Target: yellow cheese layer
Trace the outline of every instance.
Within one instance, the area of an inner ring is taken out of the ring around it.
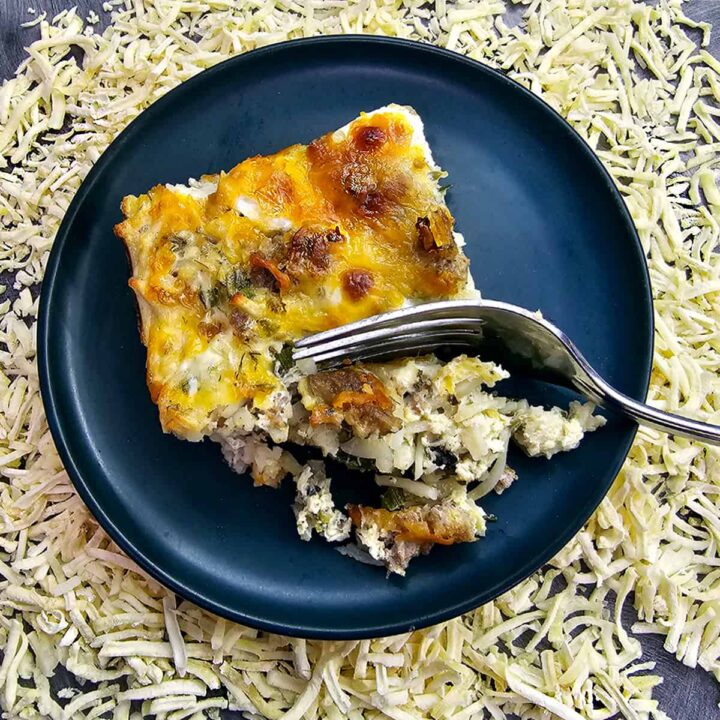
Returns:
[[[273,351],[299,337],[401,306],[405,302],[451,297],[466,290],[468,263],[457,247],[452,230],[453,221],[436,183],[440,173],[433,165],[416,116],[411,109],[391,106],[371,114],[364,114],[343,129],[327,135],[306,146],[295,145],[270,156],[249,158],[227,173],[205,178],[193,188],[159,185],[140,197],[126,196],[121,207],[126,218],[115,230],[127,246],[132,265],[131,285],[139,300],[143,338],[148,350],[147,379],[153,400],[158,404],[163,429],[193,440],[224,426],[242,406],[279,424],[276,405],[284,386],[276,374]]]

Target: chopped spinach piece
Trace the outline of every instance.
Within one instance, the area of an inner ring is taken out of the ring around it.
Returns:
[[[199,292],[200,299],[206,309],[210,309],[217,306],[222,302],[227,299],[227,291],[225,287],[222,283],[217,283],[209,289],[202,288]]]
[[[214,298],[213,288],[200,288],[199,292],[199,296],[202,303],[205,308],[209,309],[214,306],[213,300]]]
[[[370,472],[375,470],[375,464],[372,459],[362,458],[350,455],[342,451],[338,451],[336,459],[352,470]]]
[[[293,355],[293,343],[286,342],[279,351],[273,351],[273,354],[279,367],[282,372],[287,372],[294,366]]]
[[[396,511],[402,509],[405,503],[405,494],[403,490],[395,487],[390,487],[381,497],[381,507],[390,511]]]

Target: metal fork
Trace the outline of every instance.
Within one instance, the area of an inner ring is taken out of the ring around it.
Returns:
[[[508,371],[529,375],[577,391],[599,405],[627,416],[639,424],[661,431],[720,446],[720,427],[661,411],[627,396],[613,387],[596,372],[572,342],[560,329],[538,315],[520,307],[501,302],[482,300],[434,302],[381,314],[306,337],[295,344],[293,355],[295,361],[311,359],[321,368],[337,366],[345,361],[376,361],[445,350],[472,350],[501,363]]]

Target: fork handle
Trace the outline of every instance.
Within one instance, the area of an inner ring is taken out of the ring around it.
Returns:
[[[576,377],[575,383],[578,390],[608,409],[617,411],[627,416],[640,425],[647,426],[662,432],[680,436],[714,445],[720,445],[720,426],[702,422],[659,410],[639,401],[635,400],[620,392],[606,382],[597,374],[587,379]]]

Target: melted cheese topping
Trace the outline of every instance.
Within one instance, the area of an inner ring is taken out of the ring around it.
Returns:
[[[222,428],[233,429],[236,411],[244,406],[277,427],[285,421],[277,405],[285,388],[276,373],[274,356],[284,342],[413,302],[455,296],[468,291],[467,261],[458,248],[451,217],[436,183],[441,174],[432,160],[419,117],[410,108],[388,106],[360,118],[306,146],[295,145],[270,156],[254,157],[217,176],[209,176],[190,186],[156,186],[145,195],[125,197],[121,206],[126,219],[115,230],[127,245],[134,272],[130,284],[138,298],[142,322],[142,338],[148,349],[147,378],[153,400],[158,404],[163,429],[194,440]]]

